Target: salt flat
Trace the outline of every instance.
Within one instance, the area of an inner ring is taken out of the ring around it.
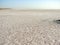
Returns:
[[[8,10],[0,10],[0,45],[60,45],[60,24],[58,24],[55,22],[53,21],[56,20],[60,19],[60,11],[22,11]]]

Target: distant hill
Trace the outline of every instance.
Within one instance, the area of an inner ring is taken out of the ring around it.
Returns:
[[[0,8],[0,10],[10,10],[12,8]]]

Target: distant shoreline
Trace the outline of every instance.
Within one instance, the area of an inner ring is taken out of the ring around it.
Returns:
[[[54,12],[60,13],[60,9],[43,9],[35,10],[37,9],[33,10],[35,9],[27,10],[20,10],[9,8],[0,8],[0,11],[7,11],[8,12],[9,11],[16,12],[14,11],[19,12],[36,12],[34,13],[39,12],[45,12],[43,13],[47,12],[45,13],[51,12],[56,13]]]
[[[19,9],[7,8],[0,8],[0,10],[14,10],[25,11],[58,11],[56,10],[60,11],[60,9]]]

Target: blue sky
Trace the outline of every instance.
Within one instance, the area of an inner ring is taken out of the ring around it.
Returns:
[[[0,8],[8,8],[21,9],[60,9],[60,0],[0,0]]]

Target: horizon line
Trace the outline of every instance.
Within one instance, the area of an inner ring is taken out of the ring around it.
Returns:
[[[0,10],[7,9],[18,10],[60,10],[60,9],[21,9],[9,8],[0,8]]]

